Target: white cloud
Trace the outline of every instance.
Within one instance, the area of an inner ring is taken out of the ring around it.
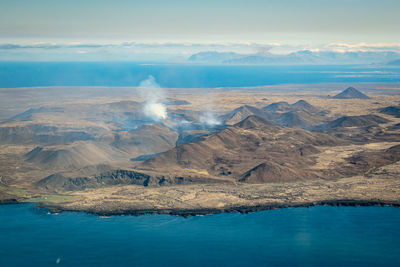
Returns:
[[[332,43],[325,45],[325,49],[334,51],[343,52],[350,52],[361,51],[366,52],[371,51],[389,51],[400,52],[400,43],[368,43],[363,42],[359,43]]]
[[[48,60],[63,60],[62,56],[63,54],[66,60],[89,60],[98,61],[117,60],[144,61],[148,60],[153,61],[184,62],[191,55],[196,53],[208,51],[223,52],[233,52],[241,54],[269,53],[274,54],[287,54],[298,51],[305,50],[309,50],[315,52],[332,51],[337,52],[369,52],[391,51],[400,53],[400,43],[343,43],[313,44],[289,44],[274,42],[269,43],[243,42],[207,42],[201,43],[175,42],[143,42],[125,41],[123,42],[108,43],[60,42],[56,43],[52,42],[12,43],[6,43],[0,44],[0,60],[32,60],[32,58],[36,58]]]

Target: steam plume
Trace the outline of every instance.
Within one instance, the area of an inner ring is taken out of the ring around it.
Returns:
[[[138,90],[138,93],[144,101],[143,112],[145,116],[152,119],[153,121],[158,122],[162,121],[168,118],[167,109],[165,105],[166,93],[157,82],[153,76],[149,75],[148,78],[140,82]],[[212,102],[205,105],[205,112],[201,113],[199,117],[199,122],[206,128],[223,124],[213,111],[213,104]],[[188,127],[193,123],[182,118],[172,116],[168,121],[169,125],[173,127],[181,127],[183,126]],[[214,98],[211,95],[210,98]]]
[[[162,120],[167,118],[167,111],[164,105],[160,103],[149,102],[148,101],[144,107],[144,111],[145,115],[154,119],[155,120]]]
[[[163,120],[167,118],[167,110],[165,106],[162,101],[165,97],[165,92],[156,81],[153,76],[149,75],[147,79],[142,81],[139,85],[140,88],[139,93],[145,101],[145,104],[143,110],[144,114],[149,117],[156,121]]]
[[[200,116],[200,122],[209,126],[221,125],[221,121],[217,118],[213,112],[208,111],[204,113]]]

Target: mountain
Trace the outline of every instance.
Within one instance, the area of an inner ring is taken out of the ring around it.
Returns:
[[[294,110],[299,110],[306,111],[312,113],[316,113],[320,111],[319,109],[313,106],[304,100],[300,100],[293,104],[292,103],[292,108],[296,109]]]
[[[282,102],[278,102],[270,104],[262,108],[263,111],[272,112],[288,111],[293,110],[291,105],[288,103],[284,101],[280,101]]]
[[[84,175],[77,176],[70,172],[61,172],[50,175],[40,180],[34,184],[36,187],[45,189],[53,192],[57,192],[81,190],[111,186],[122,185],[132,185],[151,186],[153,187],[177,184],[209,183],[208,184],[217,182],[219,181],[208,177],[193,179],[189,177],[167,177],[163,175],[151,175],[133,170],[117,169],[112,169],[108,167],[99,169],[95,172]]]
[[[296,65],[312,64],[316,65],[337,64],[343,65],[354,64],[386,64],[391,61],[398,59],[400,56],[397,52],[364,52],[360,51],[354,52],[315,51],[306,50],[302,50],[287,54],[260,53],[248,54],[240,54],[232,52],[227,52],[205,51],[194,54],[188,58],[188,61],[202,63],[235,64],[244,65],[248,64],[261,65]]]
[[[334,145],[342,141],[323,133],[315,133],[298,128],[288,128],[277,125],[255,115],[251,115],[242,121],[215,134],[206,137],[202,140],[195,143],[184,144],[162,153],[136,166],[140,172],[155,171],[160,173],[193,178],[210,177],[223,180],[232,180],[247,182],[268,182],[282,180],[286,181],[307,179],[318,176],[318,172],[308,168],[315,162],[311,155],[318,152],[317,145]],[[257,178],[251,178],[255,167],[261,165],[257,171]]]
[[[281,102],[273,103],[261,109],[265,112],[267,118],[280,125],[288,127],[292,127],[295,126],[303,128],[307,128],[311,126],[316,125],[322,122],[327,112],[326,112],[315,107],[303,100],[300,100],[293,104],[289,104],[286,102]]]
[[[56,192],[65,190],[69,191],[78,190],[83,190],[89,188],[96,188],[104,186],[119,185],[123,185],[134,184],[147,186],[150,181],[150,176],[145,174],[140,173],[128,170],[109,170],[101,173],[87,176],[79,177],[70,177],[67,175],[62,173],[58,173],[50,175],[42,179],[35,184],[38,187],[44,188]]]
[[[222,119],[227,125],[232,125],[247,118],[249,116],[254,115],[268,120],[272,122],[283,126],[290,127],[296,126],[304,128],[315,125],[320,124],[327,113],[315,107],[303,100],[300,100],[292,105],[284,101],[280,102],[272,103],[260,109],[255,107],[246,105],[239,107],[223,116]]]
[[[393,66],[400,66],[400,59],[395,60],[391,61],[386,65]]]
[[[384,149],[376,151],[362,151],[351,156],[347,160],[349,164],[350,162],[350,166],[344,168],[349,175],[356,175],[362,172],[369,171],[373,170],[385,165],[391,164],[400,160],[400,145],[394,145],[394,146]]]
[[[165,151],[174,147],[178,139],[178,133],[162,125],[154,124],[149,125],[145,125],[137,130],[125,131],[121,131],[114,134],[114,139],[111,144],[111,146],[128,153],[133,157],[137,157],[143,155],[153,154]]]
[[[386,123],[390,121],[386,119],[376,115],[361,115],[359,116],[344,116],[330,122],[326,123],[327,128],[348,127],[358,127],[375,126],[382,123]]]
[[[334,99],[369,99],[371,98],[354,88],[354,87],[350,87],[340,93],[332,97]]]
[[[57,144],[63,144],[81,140],[81,141],[90,140],[94,140],[94,137],[90,134],[84,131],[64,131],[59,129],[58,127],[39,124],[27,124],[22,126],[16,126],[0,127],[0,144],[48,144],[52,145]]]
[[[179,145],[187,143],[196,142],[203,139],[203,137],[204,137],[210,134],[210,132],[209,131],[201,130],[188,130],[190,131],[185,131],[181,133],[180,134],[178,140],[176,141],[176,145]]]
[[[307,128],[314,125],[321,123],[322,119],[320,116],[301,110],[293,110],[295,111],[290,111],[282,113],[276,116],[272,117],[274,122],[280,125],[288,127],[293,127],[295,126],[303,128]]]
[[[127,155],[105,144],[90,142],[86,141],[86,142],[79,141],[62,147],[55,146],[37,147],[24,155],[25,160],[42,168],[49,169],[78,169],[90,165],[94,165],[102,163],[110,163],[122,160],[127,157]]]
[[[16,115],[5,121],[4,122],[4,123],[8,122],[19,121],[29,121],[33,120],[35,115],[43,113],[51,114],[52,113],[62,113],[64,112],[64,108],[60,107],[39,107],[37,108],[31,108],[21,113]]]
[[[248,130],[249,129],[254,129],[254,128],[258,129],[262,128],[266,129],[267,127],[270,131],[272,129],[277,130],[282,128],[265,119],[254,115],[250,115],[252,116],[249,116],[245,119],[241,121],[234,125],[235,126],[244,129]]]
[[[399,131],[400,129],[400,123],[399,123],[392,125],[387,128],[387,130],[392,131]]]
[[[242,57],[242,55],[232,52],[224,52],[208,51],[204,51],[206,52],[201,52],[191,55],[188,59],[188,61],[194,62],[211,63],[220,63]]]
[[[379,112],[384,114],[393,116],[397,118],[400,118],[400,107],[398,106],[390,106],[383,108],[379,110]]]
[[[312,176],[312,174],[305,172],[301,172],[301,176],[299,170],[296,171],[289,166],[286,166],[272,162],[265,162],[256,166],[239,177],[239,182],[255,183],[276,182],[280,182],[291,181],[296,180],[296,177],[304,179],[304,177]]]
[[[231,125],[235,124],[243,120],[252,115],[256,115],[260,117],[264,117],[265,115],[263,111],[255,107],[247,105],[245,105],[238,108],[237,108],[223,116],[222,119],[226,124]]]

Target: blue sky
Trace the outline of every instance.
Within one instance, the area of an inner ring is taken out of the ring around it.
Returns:
[[[285,53],[305,49],[315,49],[343,51],[364,50],[377,50],[400,51],[400,0],[204,0],[200,1],[182,0],[10,0],[0,0],[0,60],[47,58],[60,59],[64,56],[87,56],[92,53],[94,58],[100,55],[109,58],[125,58],[133,53],[137,55],[150,55],[156,58],[180,55],[184,58],[194,52],[210,50],[246,53],[256,52],[265,47],[275,53]]]
[[[106,41],[113,40],[119,41],[128,40],[142,41],[209,42],[221,41],[238,42],[275,42],[298,43],[311,42],[316,43],[339,42],[400,42],[400,1],[396,0],[243,0],[204,0],[200,1],[180,0],[149,0],[143,1],[125,0],[0,0],[0,38],[4,41],[32,40],[53,41],[66,40],[73,41],[86,40]]]

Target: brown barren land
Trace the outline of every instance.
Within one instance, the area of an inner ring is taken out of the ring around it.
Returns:
[[[246,212],[276,208],[321,205],[383,205],[400,206],[400,84],[370,84],[355,84],[278,85],[253,88],[183,89],[164,89],[166,97],[159,102],[166,108],[168,117],[152,120],[146,112],[146,100],[138,97],[137,88],[5,88],[0,90],[0,203],[36,202],[55,211],[85,211],[101,215],[144,214],[162,213],[186,216],[226,212]],[[350,86],[355,87],[339,93]]]

